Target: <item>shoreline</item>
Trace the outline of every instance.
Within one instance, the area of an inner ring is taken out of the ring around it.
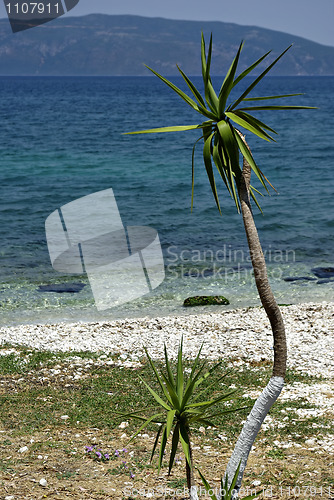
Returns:
[[[133,362],[137,362],[145,356],[143,347],[146,347],[153,358],[161,360],[164,342],[172,359],[176,357],[177,350],[182,334],[184,339],[184,352],[186,356],[192,357],[196,355],[202,343],[204,342],[202,353],[207,359],[230,358],[249,363],[261,363],[273,360],[272,335],[270,325],[262,307],[248,307],[207,313],[203,312],[191,314],[149,317],[90,322],[80,322],[0,327],[0,346],[7,344],[22,346],[34,349],[66,352],[77,351],[85,351],[100,352],[109,356],[120,356]],[[310,375],[330,378],[334,376],[334,302],[315,302],[281,307],[286,329],[288,348],[288,367]]]

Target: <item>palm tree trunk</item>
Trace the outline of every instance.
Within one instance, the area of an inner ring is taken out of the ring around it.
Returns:
[[[265,261],[257,231],[254,221],[250,201],[250,195],[249,191],[251,172],[251,167],[245,158],[243,164],[243,172],[239,191],[243,220],[249,248],[254,274],[256,284],[260,299],[270,322],[273,334],[274,344],[274,357],[273,376],[281,377],[285,377],[286,372],[287,350],[284,324],[280,310],[277,304],[269,283]]]
[[[274,348],[274,362],[272,375],[267,386],[257,400],[244,425],[226,469],[225,476],[228,480],[229,487],[240,463],[240,468],[233,498],[237,498],[237,493],[240,488],[243,475],[251,448],[264,419],[279,396],[284,384],[284,379],[286,372],[287,350],[284,324],[280,310],[277,304],[269,283],[265,260],[255,224],[250,203],[250,188],[251,167],[244,157],[242,175],[239,190],[239,195],[244,225],[248,243],[256,284],[260,299],[270,322],[273,334]],[[240,134],[244,142],[248,148],[244,137]]]

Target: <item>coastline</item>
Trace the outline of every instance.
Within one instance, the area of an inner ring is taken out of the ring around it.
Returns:
[[[256,307],[245,308],[187,315],[148,317],[107,321],[24,325],[0,328],[0,345],[25,346],[32,349],[56,351],[85,351],[98,352],[107,356],[120,357],[125,361],[137,363],[145,356],[144,346],[153,358],[158,359],[162,357],[164,343],[166,343],[171,358],[175,358],[182,334],[184,339],[184,354],[194,358],[203,342],[202,356],[208,359],[227,358],[235,360],[234,364],[271,362],[273,358],[272,337],[270,325],[263,308]],[[288,347],[288,367],[313,376],[321,376],[329,379],[334,376],[334,302],[323,302],[319,303],[307,303],[281,307],[285,323]]]

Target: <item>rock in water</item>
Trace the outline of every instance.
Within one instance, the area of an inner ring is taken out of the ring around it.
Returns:
[[[65,283],[63,284],[58,284],[40,285],[37,291],[44,292],[67,293],[77,293],[81,291],[86,285],[83,283]]]
[[[315,278],[306,276],[303,276],[299,277],[287,277],[282,279],[287,282],[302,281],[314,281],[317,279]]]
[[[332,267],[324,268],[326,267],[317,267],[310,270],[319,278],[325,278],[323,279],[334,277],[334,268]]]
[[[193,297],[189,297],[184,300],[183,306],[186,307],[190,307],[208,305],[227,305],[230,303],[228,299],[223,296],[195,296]]]

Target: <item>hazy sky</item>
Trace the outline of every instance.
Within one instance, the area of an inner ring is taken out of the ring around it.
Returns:
[[[91,13],[124,14],[131,14],[154,17],[161,17],[173,19],[196,20],[216,20],[236,23],[244,25],[254,25],[298,35],[324,44],[334,46],[334,0],[212,0],[208,1],[198,0],[168,0],[164,2],[159,0],[80,0],[78,5],[67,15],[83,15]],[[2,1],[0,7],[0,17],[6,17],[6,12]]]

